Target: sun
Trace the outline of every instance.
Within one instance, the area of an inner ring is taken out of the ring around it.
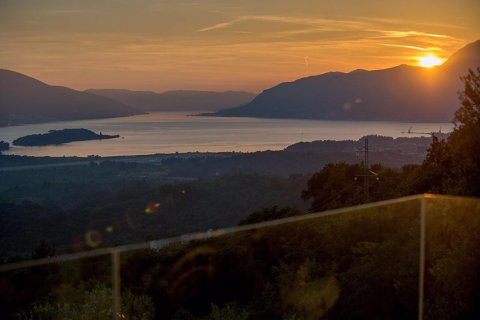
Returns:
[[[438,57],[433,54],[428,54],[424,56],[418,58],[418,65],[422,67],[429,68],[440,65],[443,63],[443,59],[442,59]]]

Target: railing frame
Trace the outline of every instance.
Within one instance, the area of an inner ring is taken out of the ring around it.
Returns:
[[[179,236],[151,241],[114,247],[97,249],[95,250],[77,253],[59,255],[35,260],[24,261],[0,265],[0,272],[12,271],[18,269],[88,258],[106,255],[111,255],[112,291],[113,320],[122,319],[121,308],[120,258],[121,253],[141,249],[161,249],[168,246],[179,243],[185,243],[196,240],[204,240],[235,233],[243,231],[248,231],[302,221],[360,210],[401,203],[416,200],[420,201],[419,216],[420,225],[419,236],[419,263],[418,304],[418,320],[423,319],[424,307],[425,254],[426,210],[426,199],[437,198],[444,198],[458,199],[467,197],[463,197],[428,194],[420,194],[354,206],[280,219],[248,225],[212,230],[205,232],[190,233]]]

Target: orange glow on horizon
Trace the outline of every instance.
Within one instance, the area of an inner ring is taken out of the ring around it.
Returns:
[[[478,39],[480,1],[459,0],[454,3],[430,0],[420,1],[364,1],[360,7],[356,0],[334,1],[238,1],[229,0],[191,1],[70,1],[45,0],[41,1],[0,1],[0,68],[22,73],[51,85],[65,86],[76,90],[112,88],[160,92],[175,90],[225,91],[234,90],[257,93],[281,83],[334,71],[347,72],[358,69],[381,70],[404,64],[418,66],[420,57],[430,52],[446,58],[467,44]]]
[[[424,56],[418,58],[418,65],[422,67],[429,68],[430,68],[441,65],[444,61],[445,60],[438,57],[433,54],[428,54]]]

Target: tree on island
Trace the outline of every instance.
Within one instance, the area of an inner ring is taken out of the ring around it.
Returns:
[[[36,146],[55,145],[73,142],[78,141],[99,140],[119,138],[119,135],[103,135],[102,133],[98,134],[90,130],[81,128],[79,129],[71,129],[55,130],[51,130],[47,133],[43,134],[36,134],[24,136],[14,140],[13,143],[14,145],[25,146]]]
[[[0,141],[0,155],[2,151],[10,150],[9,149],[10,146],[9,143],[4,141]]]

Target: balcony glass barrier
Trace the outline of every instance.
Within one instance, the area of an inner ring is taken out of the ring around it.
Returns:
[[[474,319],[480,317],[480,309],[478,305],[478,299],[480,291],[480,199],[439,196],[427,196],[425,200],[426,209],[425,222],[426,247],[425,254],[425,319]]]
[[[422,195],[312,214],[179,236],[129,245],[104,248],[67,255],[4,264],[0,266],[1,318],[24,319],[296,319],[450,319],[476,316],[475,297],[479,295],[480,255],[480,200],[476,199]]]

